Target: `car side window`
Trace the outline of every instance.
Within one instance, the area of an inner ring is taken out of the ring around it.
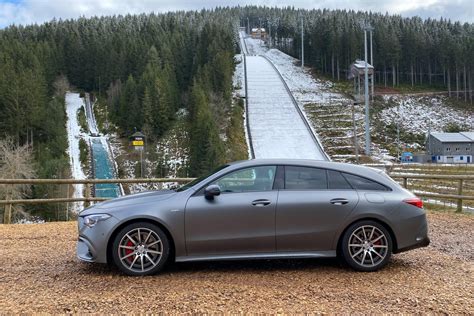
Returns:
[[[276,171],[276,166],[257,166],[259,167],[246,168],[232,172],[211,183],[212,184],[218,185],[223,193],[236,193],[241,192],[264,191],[268,191],[272,190]]]
[[[324,190],[328,188],[326,170],[317,168],[307,167],[285,166],[285,189],[300,190]]]
[[[345,178],[355,190],[367,190],[384,191],[388,191],[389,189],[385,186],[377,182],[365,178],[350,174],[344,173],[343,174]]]
[[[332,170],[328,170],[328,181],[329,189],[336,190],[348,189],[351,190],[352,188],[348,181],[347,181],[341,173],[342,172]]]

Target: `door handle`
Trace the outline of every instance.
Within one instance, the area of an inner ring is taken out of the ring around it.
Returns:
[[[252,201],[252,205],[255,206],[266,206],[272,203],[268,200],[264,199],[259,199],[257,200]]]
[[[336,199],[331,199],[330,202],[331,204],[336,205],[342,205],[347,204],[350,202],[347,199],[343,198],[334,198]]]

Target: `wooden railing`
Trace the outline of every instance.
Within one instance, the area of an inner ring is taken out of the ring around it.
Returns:
[[[457,194],[444,194],[427,192],[423,192],[415,191],[416,196],[441,200],[457,200],[457,205],[456,212],[462,212],[463,208],[463,200],[474,200],[474,195],[463,195],[463,189],[465,181],[474,181],[474,175],[433,175],[411,174],[395,173],[391,173],[390,177],[394,179],[401,179],[403,187],[408,189],[408,180],[411,179],[439,180],[445,180],[452,181],[457,188]],[[413,186],[414,187],[410,188],[416,190],[416,186]]]
[[[86,206],[91,202],[97,202],[106,200],[109,198],[104,198],[92,197],[89,186],[94,184],[117,183],[125,184],[126,183],[187,183],[193,180],[195,178],[149,178],[145,179],[85,179],[81,180],[73,179],[0,179],[0,185],[2,184],[7,185],[6,195],[5,200],[0,200],[0,206],[4,206],[4,216],[3,223],[11,223],[12,205],[19,204],[35,204],[56,203],[79,202],[85,202]],[[54,184],[58,185],[63,184],[85,184],[84,198],[58,198],[36,199],[12,199],[11,192],[13,191],[7,187],[11,188],[15,185],[35,185]]]
[[[4,206],[4,223],[8,223],[11,221],[12,205],[19,204],[35,204],[54,203],[85,202],[87,206],[91,202],[95,202],[107,200],[109,198],[92,197],[89,185],[109,183],[119,183],[123,184],[130,183],[186,183],[192,181],[194,178],[150,178],[148,179],[86,179],[82,180],[70,179],[0,179],[0,184],[11,186],[25,184],[31,185],[52,184],[85,184],[84,198],[71,198],[73,197],[61,198],[29,199],[13,199],[10,194],[12,190],[6,190],[7,194],[4,200],[0,200],[0,206]],[[474,175],[431,175],[392,173],[390,175],[393,179],[397,179],[401,180],[404,187],[415,191],[415,194],[421,197],[439,200],[453,200],[457,201],[457,212],[463,212],[463,200],[474,200],[474,195],[463,195],[465,181],[474,181]],[[456,194],[446,194],[426,192],[421,192],[416,190],[416,185],[408,188],[408,179],[445,180],[450,180],[457,189]]]

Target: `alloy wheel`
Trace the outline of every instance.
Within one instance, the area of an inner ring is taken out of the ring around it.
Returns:
[[[348,251],[350,256],[354,262],[363,267],[372,268],[380,264],[386,257],[389,252],[389,242],[384,232],[377,227],[370,225],[363,225],[353,231],[349,238],[348,247]]]
[[[140,228],[134,228],[124,234],[119,243],[117,251],[121,264],[127,269],[132,272],[139,273],[143,273],[151,270],[159,264],[163,256],[163,242],[157,233],[149,228],[142,227]]]

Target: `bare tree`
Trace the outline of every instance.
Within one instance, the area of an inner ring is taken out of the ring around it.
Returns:
[[[56,96],[60,97],[64,97],[65,93],[69,90],[70,90],[70,85],[68,80],[66,76],[65,75],[61,75],[57,77],[53,84],[55,93]]]
[[[6,139],[0,140],[0,178],[11,179],[32,179],[35,175],[33,164],[33,159],[32,154],[27,145],[21,146],[17,146],[11,137]],[[0,198],[5,200],[18,199],[27,196],[30,192],[32,186],[20,184],[18,185],[9,184],[7,185],[0,185]],[[7,224],[11,223],[14,213],[29,216],[24,210],[22,205],[6,205],[4,208],[3,224]]]

